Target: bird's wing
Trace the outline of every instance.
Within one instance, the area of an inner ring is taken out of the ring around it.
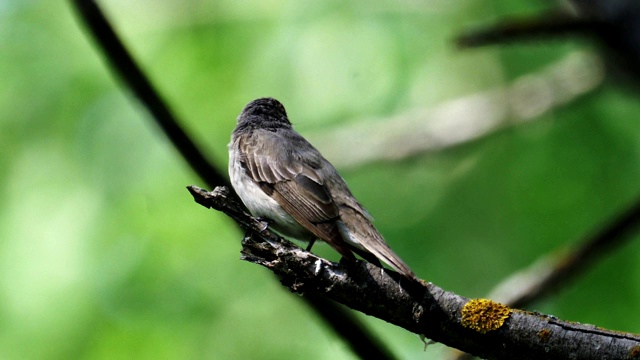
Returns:
[[[283,146],[278,146],[278,142],[293,140],[282,138],[279,134],[268,131],[264,131],[258,135],[262,138],[260,143],[255,142],[255,136],[239,143],[241,155],[240,160],[248,176],[254,180],[266,194],[272,198],[301,225],[320,239],[326,242],[334,248],[342,255],[349,258],[354,258],[351,250],[345,245],[336,223],[339,216],[338,208],[325,185],[320,171],[312,166],[320,163],[317,158],[322,159],[321,155],[311,146],[305,146],[305,154],[296,150],[300,147],[294,142],[306,142],[301,136],[296,137],[292,146],[294,153],[287,153]]]

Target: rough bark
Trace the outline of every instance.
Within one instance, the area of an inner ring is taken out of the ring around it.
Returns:
[[[552,316],[513,309],[487,299],[469,299],[444,290],[433,284],[422,281],[410,281],[391,270],[383,269],[362,261],[346,261],[334,263],[318,257],[269,231],[265,223],[251,217],[234,201],[227,197],[228,190],[220,186],[211,193],[193,186],[189,186],[190,191],[199,204],[225,212],[248,231],[242,243],[242,259],[265,267],[274,272],[283,284],[296,293],[320,295],[438,342],[487,359],[627,359],[640,358],[640,336],[562,320]]]

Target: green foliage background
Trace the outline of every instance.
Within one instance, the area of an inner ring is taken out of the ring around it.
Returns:
[[[114,79],[66,1],[8,0],[0,1],[0,220],[0,359],[213,359],[354,358],[342,343],[293,295],[284,290],[265,269],[238,261],[241,235],[224,216],[196,205],[184,187],[189,184],[202,185],[127,91]],[[226,145],[238,113],[247,102],[260,96],[273,96],[284,102],[298,131],[308,136],[367,117],[382,118],[494,87],[541,68],[572,50],[591,46],[582,42],[563,41],[467,51],[455,50],[450,39],[467,27],[488,23],[506,14],[533,14],[544,2],[469,0],[439,1],[148,1],[105,0],[101,2],[128,45],[189,129],[221,169],[227,169]],[[638,94],[610,82],[603,87],[531,122],[456,148],[396,163],[379,163],[341,171],[354,192],[377,219],[377,225],[393,247],[421,277],[467,297],[482,297],[501,279],[556,248],[574,243],[614,217],[640,195],[640,105]],[[583,278],[534,308],[558,317],[624,331],[640,332],[637,315],[640,311],[640,246],[636,239],[593,267]],[[418,337],[381,321],[360,315],[400,358],[438,359],[447,348],[434,344],[425,353]],[[336,259],[332,250],[318,245],[319,254]]]

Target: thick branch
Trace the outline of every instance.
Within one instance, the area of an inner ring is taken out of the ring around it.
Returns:
[[[412,282],[392,272],[361,261],[339,263],[333,263],[309,253],[266,229],[263,223],[238,210],[238,205],[226,197],[227,190],[218,186],[212,193],[193,186],[189,186],[190,191],[198,203],[224,212],[250,231],[243,241],[242,259],[259,264],[273,271],[291,291],[324,296],[354,309],[394,324],[415,333],[484,358],[495,359],[577,359],[632,358],[640,353],[640,336],[601,329],[592,326],[563,321],[551,316],[517,310],[486,300],[471,300],[446,291],[430,283]]]

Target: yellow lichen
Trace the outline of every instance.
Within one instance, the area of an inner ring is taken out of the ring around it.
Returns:
[[[510,315],[512,311],[508,306],[486,299],[472,299],[462,308],[462,325],[484,334],[489,331],[495,330],[501,327]]]

